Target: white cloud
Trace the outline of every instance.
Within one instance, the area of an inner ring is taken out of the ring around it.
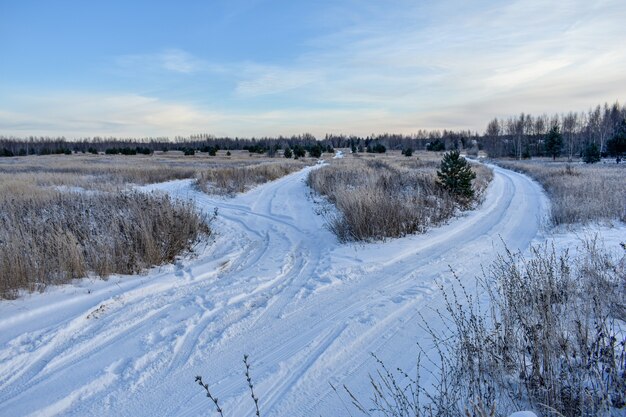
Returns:
[[[547,113],[584,109],[604,101],[625,100],[626,94],[626,50],[623,46],[623,22],[626,18],[626,3],[620,0],[597,1],[565,0],[553,4],[538,0],[524,0],[481,3],[457,0],[429,3],[395,0],[392,7],[373,2],[360,13],[352,13],[348,24],[327,25],[341,28],[310,40],[295,58],[279,65],[271,62],[211,62],[181,49],[171,49],[152,54],[122,56],[116,60],[118,67],[137,78],[150,74],[146,95],[122,94],[118,95],[58,93],[45,97],[34,96],[0,114],[0,132],[27,132],[29,124],[44,133],[63,132],[67,135],[185,135],[202,131],[223,135],[264,135],[337,132],[363,134],[386,132],[411,133],[420,128],[464,128],[482,130],[489,119],[522,112]],[[342,11],[333,8],[333,15],[340,16]],[[359,6],[350,2],[350,12]]]
[[[219,71],[219,66],[197,57],[184,50],[178,49],[166,49],[160,52],[149,54],[135,54],[118,56],[115,59],[116,66],[123,71],[130,71],[130,75],[140,75],[143,73],[158,70],[182,74],[188,74],[206,71]]]
[[[238,82],[235,90],[236,94],[245,97],[257,96],[269,94],[274,94],[292,90],[312,84],[321,82],[323,75],[320,70],[292,69],[255,65],[243,65],[238,72],[242,75],[243,79]]]

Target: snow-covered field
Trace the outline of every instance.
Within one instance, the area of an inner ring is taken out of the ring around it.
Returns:
[[[437,285],[451,283],[450,267],[472,287],[474,279],[505,245],[516,251],[548,237],[545,222],[549,204],[539,185],[520,174],[497,168],[482,207],[425,234],[374,244],[340,245],[324,225],[304,181],[309,171],[320,167],[310,167],[231,199],[213,197],[194,191],[190,181],[175,181],[148,187],[192,199],[209,214],[218,207],[214,241],[197,251],[199,256],[134,277],[111,277],[108,281],[86,280],[0,303],[0,416],[213,416],[212,405],[193,379],[201,374],[229,416],[252,415],[253,406],[243,378],[243,353],[249,354],[262,415],[283,416],[336,416],[348,414],[329,384],[345,384],[365,399],[369,394],[367,375],[377,368],[370,351],[394,367],[414,368],[417,351],[414,343],[423,336],[420,315],[436,324],[434,309],[443,303]],[[572,245],[572,233],[556,235],[556,244]],[[607,236],[617,240],[623,229],[608,229]]]

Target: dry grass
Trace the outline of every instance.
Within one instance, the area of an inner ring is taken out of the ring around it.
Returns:
[[[60,283],[92,273],[104,277],[113,273],[135,273],[147,267],[172,261],[179,254],[190,249],[200,236],[210,233],[206,222],[190,203],[182,203],[160,195],[147,195],[131,191],[128,184],[145,184],[185,178],[198,178],[205,190],[233,193],[243,191],[251,186],[275,179],[306,166],[306,162],[267,157],[234,150],[229,157],[223,150],[213,157],[206,155],[184,156],[178,151],[163,154],[127,156],[119,155],[58,155],[11,158],[0,158],[0,297],[15,297],[19,289],[39,290],[50,284]]]
[[[623,331],[626,320],[626,277],[624,269],[624,252],[614,253],[603,248],[594,240],[586,241],[580,254],[574,259],[547,246],[532,248],[532,257],[528,259],[519,254],[508,253],[494,263],[482,281],[483,289],[489,293],[491,312],[481,312],[474,299],[464,291],[449,293],[447,308],[455,327],[454,345],[455,369],[459,372],[460,384],[470,388],[470,396],[493,402],[497,393],[519,404],[528,404],[538,410],[546,407],[568,417],[610,415],[618,409],[626,408],[626,342]]]
[[[78,187],[97,190],[102,189],[109,190],[116,187],[123,187],[127,184],[146,184],[186,178],[194,178],[202,171],[227,167],[240,167],[285,161],[281,158],[271,158],[240,151],[232,151],[232,156],[226,156],[225,151],[220,151],[217,156],[211,157],[205,154],[199,154],[192,156],[183,156],[182,152],[171,151],[148,156],[142,155],[129,156],[117,155],[63,155],[35,156],[0,159],[0,179],[4,182],[14,178],[20,183],[27,182],[42,186],[57,186]]]
[[[622,249],[611,250],[601,247],[595,239],[585,241],[576,258],[569,257],[567,252],[558,254],[548,245],[532,248],[530,259],[511,251],[498,258],[486,271],[474,296],[464,286],[465,279],[453,276],[457,284],[444,291],[446,311],[439,312],[443,325],[435,328],[424,317],[422,325],[430,335],[417,342],[420,352],[415,371],[393,370],[377,358],[378,370],[371,378],[371,402],[365,404],[344,387],[355,409],[368,416],[418,417],[507,416],[513,411],[523,409],[534,410],[541,416],[587,417],[623,415],[626,405],[626,340],[624,333],[626,322],[626,257]],[[483,294],[488,294],[490,306],[486,309],[481,309]],[[420,376],[430,377],[431,385],[422,384]]]
[[[111,273],[132,274],[148,267],[172,261],[181,252],[190,250],[199,237],[211,233],[204,219],[196,210],[192,203],[179,202],[163,195],[149,195],[137,192],[117,193],[71,193],[48,190],[37,192],[0,199],[0,297],[10,298],[17,296],[17,289],[42,290],[47,285],[61,283],[93,273],[104,278]]]
[[[339,215],[329,219],[329,227],[341,241],[365,241],[404,236],[408,234],[424,232],[428,227],[442,223],[454,215],[455,211],[459,206],[451,195],[437,184],[436,171],[440,162],[427,153],[425,159],[407,158],[397,155],[348,157],[334,162],[330,166],[311,172],[308,179],[309,186],[329,200],[338,209]],[[490,179],[491,171],[483,167],[478,167],[477,195],[481,195]]]
[[[497,161],[500,166],[526,173],[543,185],[547,192],[552,203],[552,218],[554,225],[618,220],[626,221],[626,189],[625,185],[626,171],[626,164],[571,164],[559,162],[554,163],[546,160],[538,160],[529,162],[507,161]]]
[[[197,183],[200,189],[208,193],[227,194],[231,194],[244,192],[257,185],[274,180],[304,168],[308,163],[301,160],[295,160],[280,159],[249,166],[231,166],[217,167],[200,171],[197,175]]]

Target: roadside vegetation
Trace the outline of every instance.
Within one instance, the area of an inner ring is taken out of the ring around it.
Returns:
[[[583,223],[620,220],[626,223],[626,188],[623,183],[626,176],[626,164],[609,163],[605,164],[572,164],[564,162],[553,162],[542,159],[530,161],[510,161],[500,160],[496,163],[502,167],[526,173],[539,182],[546,190],[552,203],[552,220],[555,225]]]
[[[47,285],[58,284],[93,274],[100,277],[105,277],[111,274],[133,274],[149,267],[173,261],[177,255],[190,250],[201,237],[211,233],[204,216],[197,212],[192,203],[174,200],[165,195],[158,195],[135,192],[67,192],[37,189],[23,189],[18,193],[7,194],[2,187],[0,194],[0,298],[15,298],[20,288],[34,291],[43,290]]]
[[[558,253],[548,245],[533,247],[529,258],[508,251],[494,262],[478,280],[477,294],[468,291],[464,285],[464,278],[455,277],[456,285],[445,293],[445,311],[439,311],[442,320],[448,324],[444,329],[431,327],[425,320],[423,325],[432,338],[435,354],[429,353],[423,341],[417,342],[421,352],[416,371],[395,370],[377,359],[379,370],[370,380],[372,391],[371,399],[356,398],[346,386],[339,394],[347,397],[353,409],[367,416],[419,417],[424,416],[456,417],[461,416],[506,416],[517,410],[532,410],[540,416],[583,417],[622,415],[626,407],[626,338],[624,331],[626,324],[626,256],[623,248],[603,248],[594,238],[584,242],[575,257],[567,252]],[[481,300],[481,294],[488,294],[488,304]],[[420,377],[435,381],[427,386]]]
[[[242,152],[223,153],[208,160],[206,156],[187,157],[171,152],[166,155],[59,155],[28,156],[0,159],[0,298],[15,298],[20,290],[39,291],[50,285],[92,275],[102,277],[112,274],[133,274],[152,266],[172,262],[177,256],[192,250],[197,242],[210,234],[209,219],[197,211],[192,202],[182,202],[161,194],[149,194],[133,191],[132,186],[186,178],[197,180],[199,186],[208,192],[229,193],[242,192],[257,184],[273,180],[302,168],[310,162],[301,160],[274,159]]]
[[[335,161],[331,165],[311,172],[308,178],[308,185],[336,207],[336,214],[328,214],[328,227],[336,234],[340,241],[369,241],[402,236],[414,233],[423,233],[430,227],[440,224],[451,218],[458,209],[466,209],[479,201],[491,178],[492,174],[490,170],[480,165],[472,166],[471,170],[476,173],[477,180],[461,193],[445,186],[436,173],[441,168],[440,155],[420,153],[419,157],[407,157],[398,155],[380,156],[361,156],[357,154]]]
[[[255,186],[266,182],[275,180],[281,177],[302,169],[311,163],[310,161],[296,160],[280,160],[278,161],[261,163],[255,165],[233,166],[226,166],[200,170],[197,174],[197,184],[200,189],[206,193],[223,194],[232,194],[244,192]]]

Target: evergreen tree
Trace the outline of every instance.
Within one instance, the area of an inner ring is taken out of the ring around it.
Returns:
[[[323,148],[318,144],[316,144],[316,145],[310,148],[309,151],[310,156],[314,158],[320,158],[322,154],[323,150]]]
[[[440,169],[437,173],[439,183],[447,190],[457,197],[461,202],[468,202],[474,196],[474,192],[472,188],[472,180],[476,178],[476,174],[471,169],[470,165],[465,158],[461,157],[458,149],[445,153],[441,162]]]
[[[284,151],[284,157],[288,159],[291,158],[292,158],[293,154],[291,149],[290,147],[286,147]]]
[[[563,139],[558,125],[553,125],[547,135],[545,142],[545,149],[547,154],[553,157],[554,161],[558,155],[559,157],[563,144]]]
[[[303,149],[300,145],[296,145],[293,150],[294,157],[295,159],[300,158],[302,158],[306,156],[306,152],[304,148]]]
[[[436,139],[436,140],[427,144],[426,149],[429,151],[444,151],[445,149],[445,143],[439,139]]]
[[[607,151],[610,156],[618,157],[625,153],[626,153],[626,119],[621,121],[614,135],[607,143]]]
[[[586,146],[586,147],[583,153],[583,158],[584,162],[588,164],[591,163],[596,163],[600,161],[600,151],[598,147],[595,143],[591,143]]]

